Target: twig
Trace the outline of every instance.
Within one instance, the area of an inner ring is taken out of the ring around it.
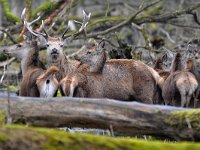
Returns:
[[[200,3],[197,4],[186,9],[180,10],[181,11],[176,11],[172,13],[171,12],[169,13],[165,13],[167,14],[157,16],[149,17],[139,18],[133,21],[137,24],[150,23],[155,22],[159,23],[160,22],[167,23],[168,21],[169,20],[177,18],[181,15],[186,14],[191,14],[192,11],[200,7]]]
[[[44,25],[46,25],[51,24],[54,17],[55,17],[65,8],[66,4],[67,4],[71,1],[65,0],[63,4],[62,3],[58,9],[56,9],[51,15],[50,14],[48,18],[44,20]],[[39,25],[41,26],[37,29],[37,33],[38,32],[42,31],[43,27],[43,25]]]
[[[154,22],[159,23],[168,23],[169,20],[177,18],[181,15],[186,14],[191,14],[193,10],[194,10],[200,7],[200,3],[199,3],[194,6],[189,7],[189,8],[178,11],[167,13],[163,15],[156,16],[152,16],[136,18],[138,14],[150,7],[154,4],[154,5],[158,3],[160,1],[155,1],[151,6],[150,4],[145,7],[137,12],[129,18],[126,20],[104,31],[100,31],[95,33],[91,33],[87,35],[89,37],[87,38],[96,37],[100,35],[104,35],[114,31],[118,29],[122,28],[122,27],[132,23],[133,22],[138,25],[140,25],[144,23],[150,23]]]
[[[158,29],[165,34],[171,43],[177,43],[170,37],[169,33],[162,28]]]
[[[9,32],[7,32],[4,28],[0,27],[0,31],[1,31],[7,35],[14,44],[17,44],[18,43]]]
[[[200,29],[200,26],[192,26],[188,25],[178,24],[171,22],[166,23],[168,24],[179,27],[186,28],[191,28]]]
[[[4,78],[7,70],[7,65],[5,64],[4,66],[3,75],[2,75],[0,80],[0,84],[2,84]]]
[[[0,63],[0,68],[8,65],[14,61],[15,60],[17,59],[14,57],[13,57],[10,59]]]
[[[195,22],[199,25],[200,25],[200,21],[198,20],[197,13],[195,12],[190,12],[192,13],[188,13],[191,14],[193,17]]]
[[[96,33],[92,33],[87,35],[89,37],[87,38],[93,37],[97,37],[99,35],[104,35],[110,33],[112,31],[114,31],[118,29],[131,23],[132,23],[132,20],[139,14],[150,7],[152,7],[152,6],[157,4],[157,3],[161,1],[162,0],[156,0],[158,1],[153,1],[155,2],[151,3],[144,7],[140,10],[138,11],[126,20],[108,29],[104,31],[101,31]]]

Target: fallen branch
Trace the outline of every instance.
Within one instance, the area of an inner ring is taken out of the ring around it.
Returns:
[[[133,136],[138,135],[151,135],[161,137],[167,137],[178,140],[191,140],[200,141],[200,129],[199,131],[200,121],[199,117],[200,115],[200,110],[192,110],[166,106],[152,105],[143,104],[134,102],[123,102],[114,100],[104,99],[93,99],[75,98],[61,97],[45,99],[43,98],[21,97],[10,97],[10,116],[12,119],[13,123],[20,123],[37,126],[50,127],[78,127],[91,128],[110,129],[112,126],[113,131],[118,134]],[[6,110],[7,106],[7,98],[2,96],[0,99],[0,109]],[[190,123],[192,128],[188,128],[188,121],[186,121],[186,117]]]

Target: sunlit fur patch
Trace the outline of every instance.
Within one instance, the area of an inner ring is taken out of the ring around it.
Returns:
[[[47,69],[47,71],[39,76],[36,80],[36,84],[40,93],[40,97],[53,97],[57,91],[58,89],[58,85],[59,85],[57,80],[55,76],[55,74],[58,70],[58,68],[54,66],[51,66],[51,67]]]
[[[64,78],[60,81],[60,85],[62,89],[64,95],[62,96],[69,96],[70,94],[70,87],[69,89],[71,82],[71,81],[68,77],[67,75],[65,78]]]
[[[52,80],[48,80],[49,82],[48,83],[45,81],[44,80],[40,89],[40,97],[53,97],[55,94],[58,88],[58,81],[56,84],[56,82],[53,78]]]
[[[78,86],[78,82],[76,78],[76,77],[69,78],[71,77],[67,76],[66,77],[62,79],[60,83],[61,89],[63,92],[64,96],[66,96],[73,97],[74,95],[75,88]]]

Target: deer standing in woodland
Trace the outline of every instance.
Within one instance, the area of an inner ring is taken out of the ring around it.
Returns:
[[[39,17],[30,23],[26,21],[24,23],[29,31],[31,33],[35,36],[38,37],[39,44],[41,44],[46,45],[47,49],[47,66],[54,66],[58,67],[59,71],[56,73],[56,77],[58,80],[59,81],[63,78],[68,74],[75,71],[80,65],[80,62],[75,60],[69,60],[64,53],[63,49],[66,44],[67,46],[67,42],[72,40],[78,36],[80,34],[84,32],[84,29],[88,23],[90,18],[91,13],[90,13],[87,15],[84,10],[83,13],[83,23],[77,22],[82,25],[81,26],[78,32],[77,32],[72,35],[65,36],[66,32],[67,34],[68,29],[65,31],[61,37],[50,37],[45,30],[43,22],[42,22],[44,33],[33,31],[31,26],[32,24],[33,23],[39,20]],[[22,13],[24,16],[25,12],[25,8]]]
[[[129,60],[125,59],[116,59],[106,60],[106,54],[103,41],[99,45],[94,48],[85,50],[76,54],[74,57],[83,63],[75,73],[71,73],[61,80],[60,84],[62,93],[66,96],[75,96],[99,98],[103,98],[103,97],[116,99],[123,100],[129,100],[133,101],[134,100],[141,101],[145,103],[157,103],[157,92],[158,87],[157,82],[160,77],[157,72],[140,61]]]
[[[54,75],[57,71],[58,73],[58,68],[54,66],[49,67],[46,71],[42,69],[37,66],[39,49],[37,43],[37,42],[34,36],[30,34],[29,33],[27,37],[26,35],[26,44],[19,44],[9,47],[5,47],[4,52],[8,54],[9,55],[16,57],[21,60],[21,65],[23,78],[20,87],[20,96],[47,97],[52,97],[57,95],[58,86],[58,82]],[[24,13],[22,13],[22,19],[26,27],[26,23]]]
[[[189,107],[191,99],[194,98],[195,100],[195,91],[197,90],[198,86],[198,82],[195,77],[192,73],[186,70],[185,71],[185,66],[183,66],[184,62],[183,64],[182,58],[180,53],[177,53],[172,63],[171,67],[170,74],[167,78],[163,83],[162,86],[162,94],[164,101],[166,105],[171,105],[185,107]],[[196,103],[194,100],[194,107],[196,107]]]

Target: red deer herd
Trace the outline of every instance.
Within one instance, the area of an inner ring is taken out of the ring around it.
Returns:
[[[150,104],[161,104],[185,107],[199,107],[200,89],[200,59],[198,51],[189,48],[182,54],[178,53],[174,54],[168,50],[166,54],[161,58],[157,59],[154,67],[150,67],[141,61],[132,59],[109,59],[107,55],[104,41],[100,42],[93,47],[88,48],[78,52],[74,56],[75,60],[70,60],[65,54],[63,49],[66,44],[84,32],[85,28],[89,21],[91,13],[87,14],[83,11],[83,21],[78,32],[67,36],[65,35],[68,30],[60,37],[50,37],[47,33],[42,22],[44,33],[33,31],[32,26],[39,18],[31,22],[27,22],[25,18],[26,9],[24,9],[21,16],[23,22],[28,31],[25,37],[25,42],[11,46],[4,47],[4,52],[9,55],[16,57],[21,61],[21,66],[23,78],[21,82],[19,95],[22,96],[47,97],[52,97],[57,95],[57,91],[60,90],[62,96],[98,98],[110,98],[125,101],[138,101]],[[38,64],[38,56],[41,45],[45,46],[47,50],[47,68],[41,68]]]

